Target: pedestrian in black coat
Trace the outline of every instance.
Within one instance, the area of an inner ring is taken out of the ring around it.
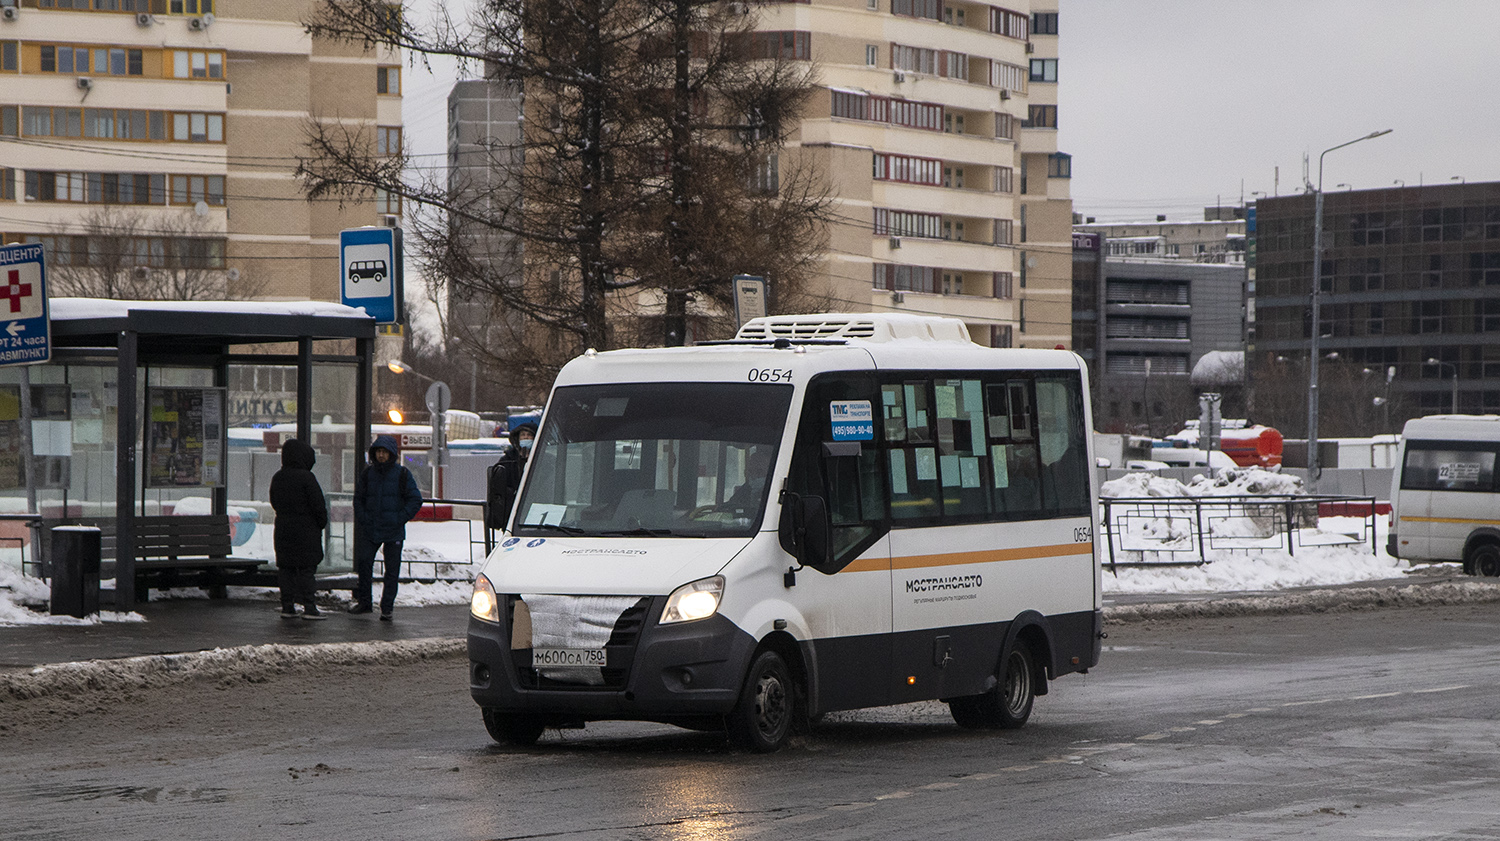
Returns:
[[[303,619],[325,619],[315,604],[314,572],[323,557],[323,530],[328,526],[328,513],[322,489],[312,471],[317,459],[313,447],[292,437],[282,445],[282,467],[271,479],[269,498],[276,515],[273,540],[280,590],[283,617],[296,617],[295,604],[303,604]]]
[[[507,524],[538,426],[532,422],[520,423],[509,432],[511,446],[488,471],[487,481],[488,511],[488,527],[494,529],[504,529]]]

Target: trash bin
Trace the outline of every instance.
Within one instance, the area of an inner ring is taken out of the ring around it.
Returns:
[[[48,555],[52,569],[50,614],[65,615],[82,618],[99,612],[101,545],[101,531],[98,527],[78,526],[59,526],[52,529]]]

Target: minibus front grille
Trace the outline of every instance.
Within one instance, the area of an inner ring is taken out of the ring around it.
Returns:
[[[531,648],[511,648],[511,655],[519,684],[522,688],[571,691],[612,691],[624,688],[628,680],[630,668],[652,599],[648,597],[641,597],[616,620],[606,647],[608,665],[601,669],[603,685],[587,685],[554,680],[543,675],[530,665]],[[518,595],[509,595],[506,600],[506,628],[513,629],[517,602],[522,601]]]

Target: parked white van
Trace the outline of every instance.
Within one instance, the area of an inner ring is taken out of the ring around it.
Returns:
[[[696,728],[726,728],[737,743],[758,752],[779,749],[798,725],[828,711],[943,699],[964,728],[1020,727],[1051,679],[1098,663],[1102,624],[1087,378],[1081,358],[1065,351],[984,348],[971,342],[962,321],[891,314],[829,314],[754,319],[731,341],[685,348],[589,352],[567,364],[557,378],[507,531],[476,582],[468,633],[471,691],[495,740],[529,745],[548,727],[578,727],[596,719],[652,720]]]
[[[1461,561],[1465,573],[1492,576],[1500,575],[1500,489],[1496,483],[1496,461],[1500,451],[1500,416],[1441,415],[1410,420],[1404,426],[1391,492],[1391,525],[1387,547],[1388,554],[1412,561]]]

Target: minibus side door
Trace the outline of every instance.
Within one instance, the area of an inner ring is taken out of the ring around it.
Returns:
[[[816,708],[821,711],[878,706],[888,703],[891,646],[890,555],[886,517],[886,490],[876,447],[879,393],[874,375],[867,372],[842,372],[819,375],[807,387],[783,503],[784,517],[795,496],[821,497],[827,510],[829,546],[827,559],[796,572],[786,597],[797,604],[810,629]]]

